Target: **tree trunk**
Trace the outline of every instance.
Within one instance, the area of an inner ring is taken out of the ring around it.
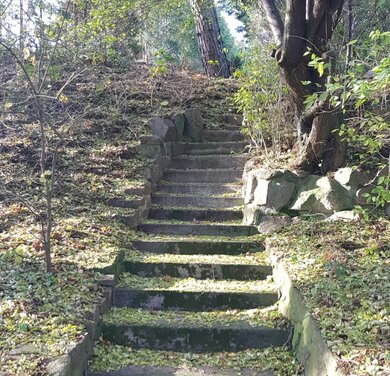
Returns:
[[[19,5],[19,44],[20,50],[23,54],[23,51],[25,46],[24,39],[25,41],[25,36],[24,17],[24,7],[23,0],[20,0]]]
[[[213,77],[221,76],[227,78],[231,76],[230,68],[223,47],[215,6],[211,0],[190,0],[191,9],[193,14],[202,64],[206,74]]]
[[[352,46],[348,43],[352,40],[352,27],[353,23],[352,4],[352,0],[346,0],[344,9],[345,13],[344,18],[344,43],[346,46],[346,55],[345,68],[345,72],[347,72],[350,63],[351,53]]]
[[[341,115],[331,107],[327,100],[316,103],[309,110],[305,109],[305,101],[308,96],[314,93],[323,91],[330,72],[326,70],[322,76],[313,68],[308,66],[311,57],[303,54],[310,48],[314,53],[332,66],[332,55],[328,50],[328,43],[339,18],[343,4],[343,0],[323,0],[301,1],[287,0],[284,24],[282,24],[279,11],[274,0],[262,0],[262,6],[268,21],[275,40],[278,46],[275,56],[285,78],[291,98],[295,106],[296,122],[299,137],[300,151],[296,167],[305,171],[326,173],[335,170],[343,165],[345,157],[345,146],[333,131],[340,125]],[[303,84],[304,80],[311,83],[309,85]]]

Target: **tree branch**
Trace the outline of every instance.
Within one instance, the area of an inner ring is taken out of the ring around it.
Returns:
[[[261,5],[265,13],[267,20],[272,32],[275,42],[278,46],[282,44],[283,40],[284,26],[280,14],[279,10],[277,8],[274,0],[261,0]]]

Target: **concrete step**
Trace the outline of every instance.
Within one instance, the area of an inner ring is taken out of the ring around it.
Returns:
[[[215,292],[193,291],[180,291],[145,289],[135,289],[122,287],[113,289],[113,304],[117,307],[125,307],[140,308],[148,310],[168,310],[191,311],[209,311],[229,309],[252,309],[270,306],[277,302],[278,296],[276,292],[253,292],[249,293],[241,292]]]
[[[166,253],[187,255],[198,254],[213,255],[218,254],[235,255],[258,252],[264,250],[264,244],[260,242],[246,241],[228,241],[215,238],[217,239],[197,240],[155,239],[145,239],[133,241],[132,246],[139,251],[159,254]]]
[[[152,367],[154,366],[129,366],[116,371],[96,372],[87,371],[85,376],[174,376],[246,376],[274,376],[273,371],[269,370],[263,371],[251,369],[227,369],[206,367],[186,368]]]
[[[261,280],[272,274],[272,267],[269,265],[250,265],[228,264],[187,263],[169,263],[165,262],[161,263],[149,262],[137,262],[124,260],[123,265],[124,271],[143,277],[163,276],[180,277],[185,278],[189,277],[197,279],[212,279],[219,280],[224,279],[247,280]]]
[[[218,155],[206,156],[188,155],[184,155],[174,158],[171,162],[171,169],[199,169],[232,168],[236,168],[240,167],[243,168],[248,158],[244,155]]]
[[[175,207],[186,207],[215,208],[215,209],[222,208],[228,208],[237,207],[243,205],[243,199],[240,197],[217,197],[207,196],[185,195],[163,194],[159,193],[153,195],[152,199],[152,203],[156,205],[162,206]]]
[[[215,142],[193,143],[183,143],[178,146],[182,154],[197,155],[218,155],[223,154],[242,153],[248,145],[248,142],[244,141],[236,141],[234,142]]]
[[[165,172],[163,180],[167,181],[183,183],[183,182],[190,183],[240,183],[242,178],[243,173],[241,169],[219,169],[197,170],[180,170],[170,169]]]
[[[215,130],[205,130],[202,135],[202,140],[205,142],[225,142],[238,141],[242,141],[244,140],[244,136],[242,135],[240,131]]]
[[[145,222],[138,226],[139,230],[147,234],[163,234],[186,235],[196,235],[219,236],[227,236],[231,237],[240,236],[250,236],[258,233],[257,228],[253,226],[237,225],[211,224],[174,223],[165,222],[153,223]]]
[[[243,218],[243,214],[241,210],[221,210],[199,209],[192,209],[170,208],[158,208],[152,207],[149,212],[148,219],[170,220],[193,221],[227,221],[240,220]]]
[[[242,186],[239,184],[224,184],[202,183],[204,184],[190,183],[187,184],[183,183],[177,183],[161,182],[158,186],[158,192],[163,193],[193,194],[198,195],[198,194],[211,195],[224,194],[235,193],[240,197]]]
[[[130,323],[117,323],[105,322],[104,319],[101,326],[102,330],[103,339],[122,346],[129,346],[135,349],[145,348],[156,350],[166,350],[170,351],[199,353],[203,352],[226,351],[232,352],[250,349],[262,349],[273,346],[282,346],[288,341],[289,335],[289,331],[274,328],[264,327],[253,327],[243,324],[234,326],[226,327],[217,324],[210,327],[202,325],[196,325],[176,322],[172,323],[162,321],[152,324],[136,322]]]

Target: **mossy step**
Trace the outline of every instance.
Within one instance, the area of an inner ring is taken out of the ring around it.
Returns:
[[[217,208],[225,208],[238,207],[243,204],[243,199],[240,197],[220,197],[200,196],[192,195],[194,196],[184,195],[162,194],[155,194],[152,198],[152,203],[157,205],[161,205],[173,207],[188,207]]]
[[[195,155],[221,155],[219,154],[229,155],[235,153],[242,153],[248,145],[248,142],[244,141],[236,141],[232,142],[214,142],[192,143],[183,143],[177,146],[180,148],[182,154]]]
[[[202,140],[211,142],[230,141],[243,141],[244,137],[240,131],[220,130],[205,130],[202,134]]]
[[[153,278],[140,277],[130,273],[123,273],[120,277],[117,286],[118,288],[129,287],[133,289],[144,289],[157,291],[206,292],[230,292],[234,293],[241,292],[257,293],[270,292],[275,292],[275,285],[269,280],[265,281],[258,280],[250,281],[224,280],[217,280],[209,279],[201,280],[190,278],[151,277]]]
[[[190,264],[211,265],[209,264],[218,265],[249,265],[256,266],[267,265],[268,262],[267,257],[264,252],[247,253],[239,255],[221,255],[223,254],[210,255],[198,254],[184,255],[169,253],[161,253],[163,254],[141,251],[136,250],[127,250],[123,251],[123,260],[131,262],[140,262],[160,264],[160,263],[179,264]]]
[[[117,371],[99,372],[87,372],[85,376],[173,376],[171,375],[180,376],[200,376],[198,375],[207,376],[271,376],[275,374],[271,371],[256,371],[248,369],[232,370],[234,369],[224,369],[205,367],[199,367],[191,369],[185,369],[165,367],[137,366],[130,366]]]
[[[131,375],[156,376],[187,375],[196,376],[203,375],[203,367],[213,367],[205,369],[210,371],[209,375],[220,376],[271,376],[292,376],[298,375],[299,366],[291,353],[284,348],[251,349],[234,353],[226,352],[182,353],[167,351],[160,351],[145,349],[135,350],[130,347],[115,345],[105,341],[98,341],[94,348],[94,354],[91,371],[95,372],[112,371],[120,371],[123,373],[104,373],[100,375],[120,376]],[[158,372],[152,373],[155,369],[149,367],[156,367]]]
[[[123,308],[120,312],[113,310],[103,320],[101,327],[103,339],[119,345],[130,346],[135,349],[144,348],[182,352],[229,351],[233,352],[251,348],[261,349],[272,346],[283,346],[289,339],[289,330],[274,328],[267,326],[257,326],[249,325],[244,322],[231,322],[226,326],[221,322],[200,322],[193,321],[188,317],[192,314],[182,315],[177,314],[177,319],[173,319],[174,311],[168,315],[162,311],[159,316],[147,312],[131,309],[128,313]],[[207,315],[202,315],[203,319],[207,321]]]
[[[197,292],[189,291],[183,292],[179,291],[146,289],[115,288],[113,291],[113,304],[117,307],[130,307],[154,310],[176,310],[199,311],[208,311],[228,309],[247,309],[270,306],[276,303],[278,299],[278,294],[271,292],[242,293],[234,292]]]
[[[189,277],[199,279],[213,279],[217,280],[224,279],[248,280],[259,279],[264,279],[272,273],[272,267],[268,265],[249,265],[227,264],[184,263],[173,263],[163,262],[159,263],[137,262],[126,260],[123,263],[123,267],[125,271],[142,277],[165,276],[186,278]]]
[[[217,327],[224,328],[242,328],[275,327],[284,328],[285,324],[285,320],[279,311],[277,305],[265,308],[259,308],[247,310],[220,310],[208,312],[168,311],[151,311],[126,307],[122,308],[118,308],[114,307],[105,314],[102,318],[103,322],[110,324],[130,324],[128,325],[138,324],[154,326],[165,325],[169,325],[183,327],[192,326],[197,327],[213,328]]]
[[[189,170],[184,170],[170,169],[165,172],[164,176],[164,180],[168,181],[192,183],[239,183],[242,178],[242,169],[213,169],[201,170],[197,169]]]
[[[213,210],[209,209],[179,208],[162,208],[152,207],[149,212],[148,218],[152,219],[165,220],[165,219],[189,221],[223,221],[242,220],[243,214],[241,210]]]
[[[181,183],[166,182],[162,181],[158,186],[157,191],[161,193],[193,194],[213,195],[220,194],[229,194],[231,193],[239,195],[241,194],[242,184],[221,184],[205,183],[201,184],[193,183],[187,183],[187,184],[180,182]]]
[[[141,277],[128,273],[123,273],[120,278],[117,285],[113,293],[113,302],[116,307],[128,307],[161,310],[165,309],[176,310],[201,311],[232,309],[249,309],[269,306],[276,303],[278,297],[273,284],[268,281],[250,281],[224,280],[200,280],[192,278],[173,278],[159,277],[147,278]]]
[[[176,169],[199,169],[222,168],[228,168],[239,167],[243,168],[247,160],[247,156],[243,155],[239,155],[220,155],[204,156],[184,155],[174,158],[171,162],[171,168]]]
[[[213,224],[202,224],[182,223],[171,223],[162,221],[159,223],[149,223],[145,222],[138,226],[139,230],[147,234],[158,234],[197,235],[226,236],[234,237],[235,236],[250,236],[258,233],[257,228],[253,226],[237,225]]]
[[[196,240],[184,239],[183,240],[168,238],[152,239],[145,238],[145,239],[132,241],[132,245],[139,251],[162,254],[163,253],[169,253],[183,255],[191,255],[195,254],[214,255],[218,254],[235,255],[264,251],[264,245],[262,242],[240,241],[223,240],[218,238],[212,239],[209,238]]]

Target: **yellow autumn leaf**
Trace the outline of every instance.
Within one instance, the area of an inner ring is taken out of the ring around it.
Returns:
[[[67,103],[68,101],[68,97],[62,93],[58,96],[58,100],[62,103]]]

